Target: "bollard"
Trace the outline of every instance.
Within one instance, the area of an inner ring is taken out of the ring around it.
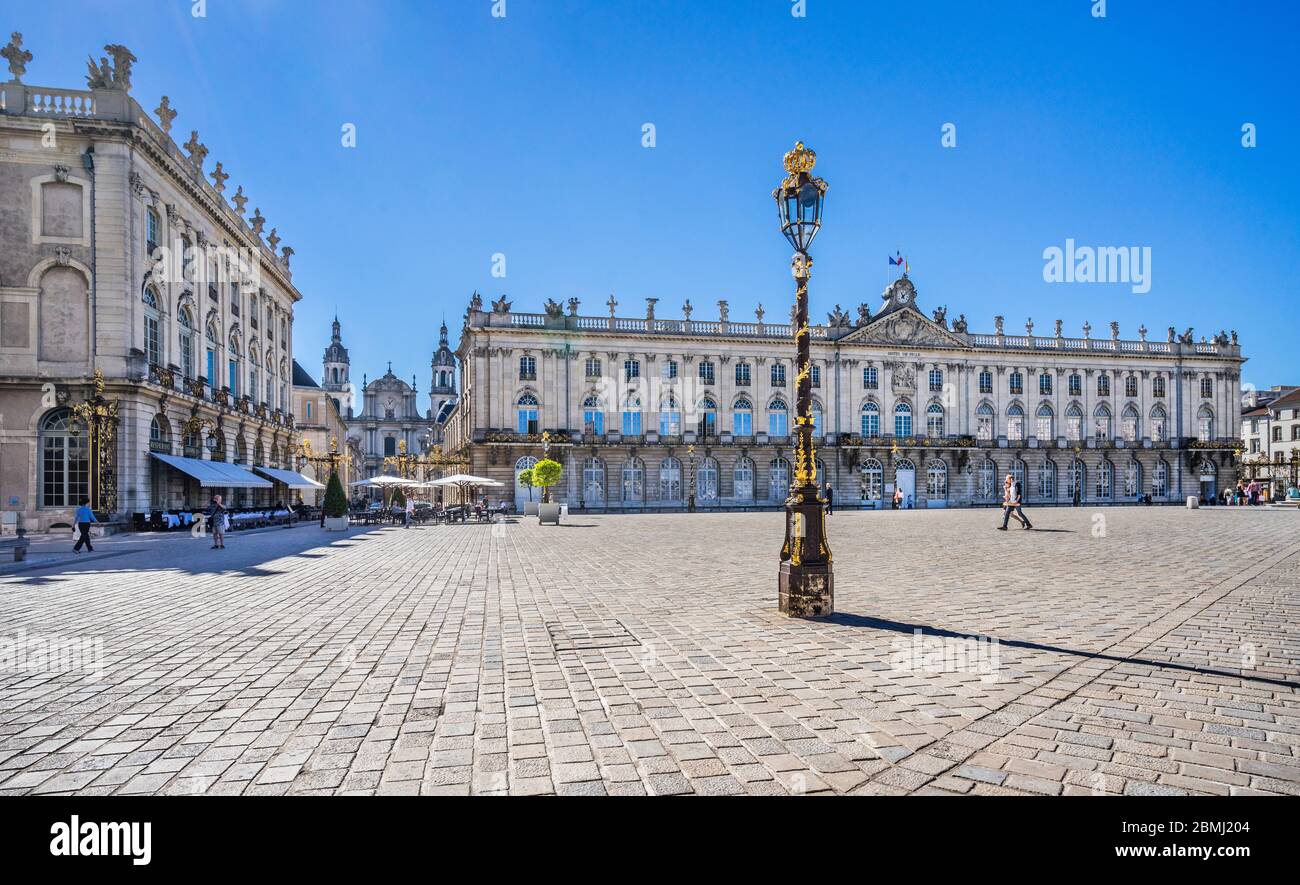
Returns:
[[[1199,509],[1199,497],[1191,495],[1186,498],[1186,505],[1187,509]]]

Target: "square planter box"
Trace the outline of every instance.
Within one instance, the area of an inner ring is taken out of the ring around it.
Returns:
[[[538,515],[540,504],[539,502],[527,502],[524,506],[524,516],[533,516]]]
[[[341,517],[326,517],[324,520],[324,526],[326,531],[346,531],[349,526],[349,520],[346,515]]]
[[[549,524],[558,525],[560,521],[561,509],[561,505],[557,503],[538,504],[539,509],[538,514],[539,520],[539,524]]]

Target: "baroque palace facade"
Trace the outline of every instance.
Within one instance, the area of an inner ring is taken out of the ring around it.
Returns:
[[[1190,330],[1162,341],[1121,339],[1115,322],[1105,338],[1063,336],[1059,320],[1052,336],[1006,334],[999,316],[992,334],[970,333],[964,316],[949,324],[944,308],[927,317],[918,309],[913,282],[905,275],[888,288],[878,314],[862,304],[854,318],[837,306],[826,325],[812,327],[813,386],[819,484],[832,483],[837,505],[888,507],[897,487],[908,507],[997,505],[1004,474],[1019,475],[1031,504],[1109,503],[1181,501],[1236,482],[1242,352],[1234,334],[1196,342]],[[645,317],[617,317],[611,295],[608,316],[580,316],[577,298],[565,307],[551,300],[542,314],[514,312],[504,297],[486,309],[476,292],[467,314],[458,352],[462,373],[461,398],[445,432],[448,450],[471,456],[468,472],[505,482],[500,496],[521,503],[529,498],[515,478],[546,451],[566,468],[556,499],[587,509],[681,508],[693,492],[697,507],[779,507],[787,496],[790,480],[795,383],[791,324],[766,322],[760,305],[754,322],[733,322],[723,301],[718,320],[692,320],[689,300],[680,319],[659,319],[649,298]]]
[[[126,523],[152,511],[201,507],[218,491],[236,506],[290,499],[295,442],[291,395],[293,309],[301,295],[292,283],[289,247],[277,248],[280,238],[257,209],[247,218],[243,190],[229,194],[221,162],[205,173],[206,148],[192,130],[183,149],[170,134],[176,113],[163,96],[153,119],[130,94],[133,54],[112,44],[98,67],[91,63],[86,89],[34,87],[21,82],[31,56],[16,33],[2,54],[14,79],[0,85],[0,444],[0,490],[7,523],[38,530],[68,524],[82,497],[90,497],[101,518]]]

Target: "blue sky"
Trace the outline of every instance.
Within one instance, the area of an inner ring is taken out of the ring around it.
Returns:
[[[1059,317],[1075,336],[1086,319],[1101,338],[1114,319],[1129,338],[1143,322],[1160,341],[1168,326],[1238,330],[1247,356],[1244,384],[1300,383],[1295,361],[1300,225],[1297,159],[1300,3],[1204,0],[1108,0],[1105,19],[1092,17],[1093,0],[1023,0],[1019,2],[806,0],[806,18],[792,17],[789,0],[506,0],[506,17],[492,17],[493,0],[206,0],[206,18],[192,17],[192,0],[52,0],[44,5],[6,3],[0,30],[21,30],[34,57],[25,80],[37,85],[80,85],[87,55],[109,42],[125,43],[138,57],[132,92],[147,109],[168,93],[182,134],[196,127],[211,151],[296,253],[297,357],[316,374],[337,307],[356,378],[393,370],[428,387],[430,357],[444,313],[455,338],[470,292],[509,296],[516,309],[538,311],[547,297],[583,299],[582,313],[602,315],[611,292],[625,315],[643,315],[645,297],[658,297],[658,316],[677,316],[686,297],[705,319],[727,298],[733,319],[748,318],[757,302],[782,317],[792,297],[788,247],[779,233],[770,192],[781,178],[781,156],[799,137],[816,150],[830,188],[810,291],[815,316],[864,301],[877,309],[896,248],[908,255],[923,310],[942,304],[985,332],[1002,313],[1012,334],[1031,316],[1040,335]],[[1140,295],[1124,284],[1047,284],[1042,251],[1069,238],[1082,245],[1151,247],[1151,291]],[[357,126],[357,147],[340,146],[343,124]],[[1257,148],[1241,146],[1244,123],[1257,126]],[[943,124],[956,125],[957,147],[941,146]],[[506,255],[506,278],[491,276],[495,253]],[[656,147],[641,146],[644,123],[656,126]]]

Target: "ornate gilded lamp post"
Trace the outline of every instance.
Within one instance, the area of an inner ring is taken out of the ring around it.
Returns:
[[[118,422],[119,402],[107,400],[104,396],[105,383],[102,371],[95,369],[94,374],[94,395],[90,399],[71,405],[71,411],[88,430],[89,464],[89,496],[92,510],[106,518],[117,508],[116,457],[116,434]],[[74,421],[70,431],[75,438],[79,433],[79,426]]]
[[[824,501],[818,494],[814,451],[810,360],[808,284],[813,261],[807,251],[820,228],[826,181],[810,175],[816,163],[816,154],[800,142],[783,158],[787,175],[773,194],[778,206],[782,232],[795,250],[790,269],[796,282],[795,336],[796,350],[796,433],[794,477],[786,505],[786,527],[779,571],[779,612],[791,617],[820,617],[834,613],[832,557],[826,537]]]

